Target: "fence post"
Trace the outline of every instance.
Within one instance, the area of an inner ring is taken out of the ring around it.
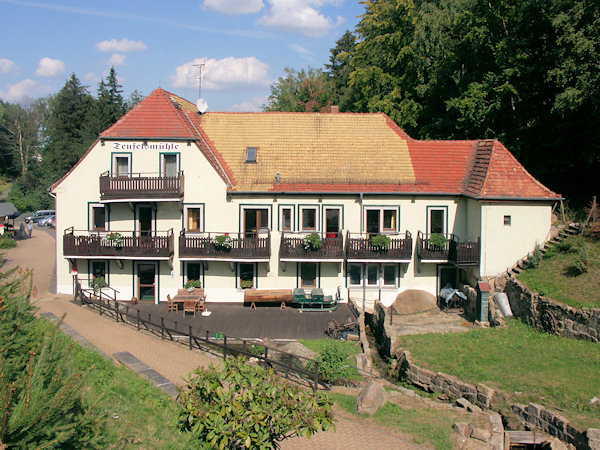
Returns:
[[[316,392],[318,388],[319,371],[318,370],[319,366],[319,362],[317,361],[315,361],[315,367],[313,377],[313,392]]]
[[[116,321],[118,324],[119,320],[119,305],[115,300],[115,305]]]
[[[209,332],[207,329],[206,334],[206,341],[209,341]]]
[[[164,340],[164,319],[165,318],[161,317],[161,340]]]
[[[245,344],[247,344],[246,340],[243,340],[243,350],[245,354],[247,350],[247,345]]]
[[[100,301],[98,302],[100,315],[101,317],[103,314],[102,306],[102,302]]]
[[[227,336],[224,335],[223,338],[224,342],[223,355],[224,360],[226,360],[227,352]]]
[[[265,367],[268,367],[267,361],[268,359],[268,349],[269,351],[268,347],[265,346],[264,349],[265,347],[264,361]]]
[[[189,325],[189,350],[192,350],[192,327],[193,326]]]
[[[140,310],[138,309],[136,310],[137,324],[137,329],[139,332],[140,328]]]

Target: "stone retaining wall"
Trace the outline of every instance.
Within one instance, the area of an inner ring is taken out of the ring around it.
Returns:
[[[516,278],[506,276],[495,280],[496,290],[507,294],[513,314],[533,327],[547,332],[570,338],[582,339],[594,342],[600,342],[600,308],[574,308],[541,295],[530,292],[526,286]]]
[[[439,393],[455,399],[463,398],[476,405],[484,409],[488,409],[492,404],[494,394],[494,390],[482,384],[472,385],[464,382],[453,376],[440,372],[436,372],[419,367],[412,362],[410,352],[405,350],[399,349],[395,355],[396,359],[392,364],[392,369],[394,373],[426,391],[431,392]]]

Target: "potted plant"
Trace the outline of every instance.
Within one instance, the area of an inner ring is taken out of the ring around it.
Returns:
[[[309,250],[317,250],[321,248],[322,246],[322,241],[321,236],[317,233],[311,233],[304,237],[303,242],[304,249]]]
[[[221,250],[227,250],[231,249],[233,245],[233,241],[231,237],[226,233],[226,234],[215,236],[213,240],[213,243],[216,249]]]
[[[242,280],[241,279],[240,284],[241,289],[251,289],[253,286],[253,280]]]
[[[430,248],[440,249],[444,248],[447,242],[447,239],[443,234],[439,233],[434,233],[429,237],[428,244]]]
[[[184,288],[188,290],[188,292],[190,292],[194,291],[194,289],[203,287],[200,280],[189,280],[184,284]]]
[[[391,243],[391,238],[385,235],[376,235],[371,237],[371,245],[377,250],[386,250],[390,247]]]
[[[104,239],[105,244],[109,246],[122,247],[123,237],[119,232],[111,232],[105,236]]]
[[[108,285],[104,277],[101,276],[99,277],[94,276],[90,283],[95,295],[101,288],[109,286]]]

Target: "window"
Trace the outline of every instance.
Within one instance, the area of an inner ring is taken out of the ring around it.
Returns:
[[[317,263],[300,263],[300,287],[310,287],[314,288],[317,287],[317,277],[318,267]]]
[[[89,282],[94,278],[98,278],[103,277],[108,282],[107,273],[107,262],[99,260],[92,260],[90,263]]]
[[[434,234],[438,233],[446,235],[446,208],[438,208],[428,207],[428,227],[429,225],[428,234]]]
[[[367,285],[372,286],[376,286],[378,285],[379,277],[379,265],[377,264],[367,264]]]
[[[255,267],[254,263],[239,263],[238,268],[239,283],[239,287],[243,289],[256,287],[254,282],[255,276]]]
[[[301,231],[317,231],[317,207],[301,207],[300,213],[301,215]]]
[[[325,229],[326,237],[337,237],[341,230],[341,208],[337,207],[324,207],[325,223]]]
[[[504,215],[504,225],[509,226],[511,226],[511,215]]]
[[[193,232],[198,232],[202,231],[202,217],[203,207],[198,205],[199,206],[186,206],[184,215],[185,227],[186,231]]]
[[[397,266],[395,265],[383,265],[383,285],[386,286],[391,287],[395,287],[396,285],[396,276]]]
[[[186,262],[185,272],[186,274],[185,281],[192,281],[201,280],[202,276],[202,264],[194,262]]]
[[[178,154],[162,154],[162,162],[161,160],[162,168],[162,175],[165,177],[177,177],[179,171]]]
[[[349,283],[352,286],[358,286],[362,285],[362,265],[358,264],[348,264],[347,268]]]
[[[270,229],[270,208],[257,208],[243,207],[242,213],[243,215],[243,229],[246,237],[250,237],[254,238],[257,237],[257,233],[266,231]]]
[[[91,204],[89,207],[89,230],[94,231],[107,231],[107,210],[105,205],[95,204]]]
[[[257,161],[257,147],[247,147],[246,150],[246,163],[256,163]]]
[[[280,206],[280,231],[293,231],[293,207],[289,206]]]
[[[392,208],[366,208],[365,212],[366,222],[366,232],[370,234],[377,234],[385,232],[394,232],[398,231],[398,225],[399,209],[396,207]]]
[[[118,155],[113,155],[113,176],[119,177],[123,177],[130,176],[131,171],[130,168],[130,155],[116,154]]]

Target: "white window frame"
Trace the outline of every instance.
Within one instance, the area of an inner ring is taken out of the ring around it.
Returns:
[[[204,204],[185,204],[184,207],[183,216],[184,224],[183,228],[186,232],[195,233],[199,233],[204,231],[204,218],[205,220],[204,211]],[[200,209],[199,222],[199,230],[188,230],[188,209]]]
[[[200,272],[199,276],[202,281],[202,287],[206,287],[204,285],[204,266],[202,262],[200,261],[184,261],[184,269],[183,284],[190,280],[188,280],[189,275],[188,274],[188,265],[193,264],[198,264],[200,267]]]
[[[167,153],[162,153],[160,154],[159,171],[161,177],[166,176],[165,170],[166,168],[165,156],[175,156],[176,158],[177,169],[176,173],[177,175],[180,171],[181,164],[180,163],[180,153],[176,153],[172,152],[173,153],[165,152]]]
[[[240,223],[239,225],[241,233],[244,233],[245,224],[244,220],[245,216],[245,210],[267,209],[267,227],[258,229],[257,232],[263,232],[266,230],[271,231],[272,219],[271,215],[272,213],[272,209],[270,205],[264,204],[255,204],[257,205],[250,204],[246,204],[241,207],[240,212],[241,216],[239,218]]]
[[[300,231],[307,232],[318,232],[320,231],[319,227],[320,223],[319,212],[319,207],[310,205],[303,205],[299,207],[299,227]],[[315,229],[305,229],[303,226],[303,214],[305,210],[313,210],[315,214]]]
[[[278,225],[279,227],[279,231],[291,232],[295,231],[295,209],[293,205],[280,205],[279,208],[279,216],[278,214],[279,221]],[[290,220],[290,229],[288,230],[284,230],[282,225],[283,211],[284,209],[288,209],[291,211]]]
[[[380,286],[381,271],[381,267],[380,263],[375,262],[371,262],[369,263],[365,263],[364,280],[365,283],[367,288],[379,288]],[[373,266],[377,267],[376,268],[376,279],[375,284],[371,284],[369,281],[369,267]]]
[[[327,233],[327,219],[326,210],[337,210],[338,212],[339,224],[339,228],[338,233],[342,234],[343,224],[343,210],[342,206],[330,205],[323,205],[322,222],[322,228],[324,235]]]
[[[236,285],[238,290],[243,290],[241,286],[241,265],[244,264],[249,264],[253,266],[253,288],[257,290],[258,271],[258,267],[257,263],[245,262],[238,262],[236,265]]]
[[[109,231],[109,212],[108,208],[106,204],[98,203],[89,203],[88,209],[89,220],[88,227],[88,231],[93,232],[104,232]],[[104,229],[96,229],[95,226],[94,208],[100,208],[104,208],[105,218],[105,225]]]
[[[364,264],[362,263],[347,263],[347,273],[348,287],[361,287],[363,286],[364,278]],[[360,283],[358,284],[352,284],[351,281],[350,270],[350,266],[358,266],[360,269]]]
[[[117,177],[117,158],[126,157],[128,161],[128,171],[127,176],[131,176],[132,172],[132,158],[131,154],[127,153],[113,153],[112,156],[112,171],[111,176],[115,177],[116,175]]]
[[[382,263],[381,266],[381,287],[384,288],[397,288],[399,285],[399,271],[398,264],[392,264]],[[393,267],[394,269],[394,284],[385,284],[385,278],[384,273],[385,267]]]
[[[366,233],[367,231],[367,211],[372,210],[379,211],[379,234],[393,233],[397,233],[400,228],[400,207],[396,206],[384,207],[386,206],[365,206],[363,213],[364,220],[363,221],[363,232]],[[395,229],[391,230],[384,229],[384,211],[395,211],[396,217],[396,225]]]

